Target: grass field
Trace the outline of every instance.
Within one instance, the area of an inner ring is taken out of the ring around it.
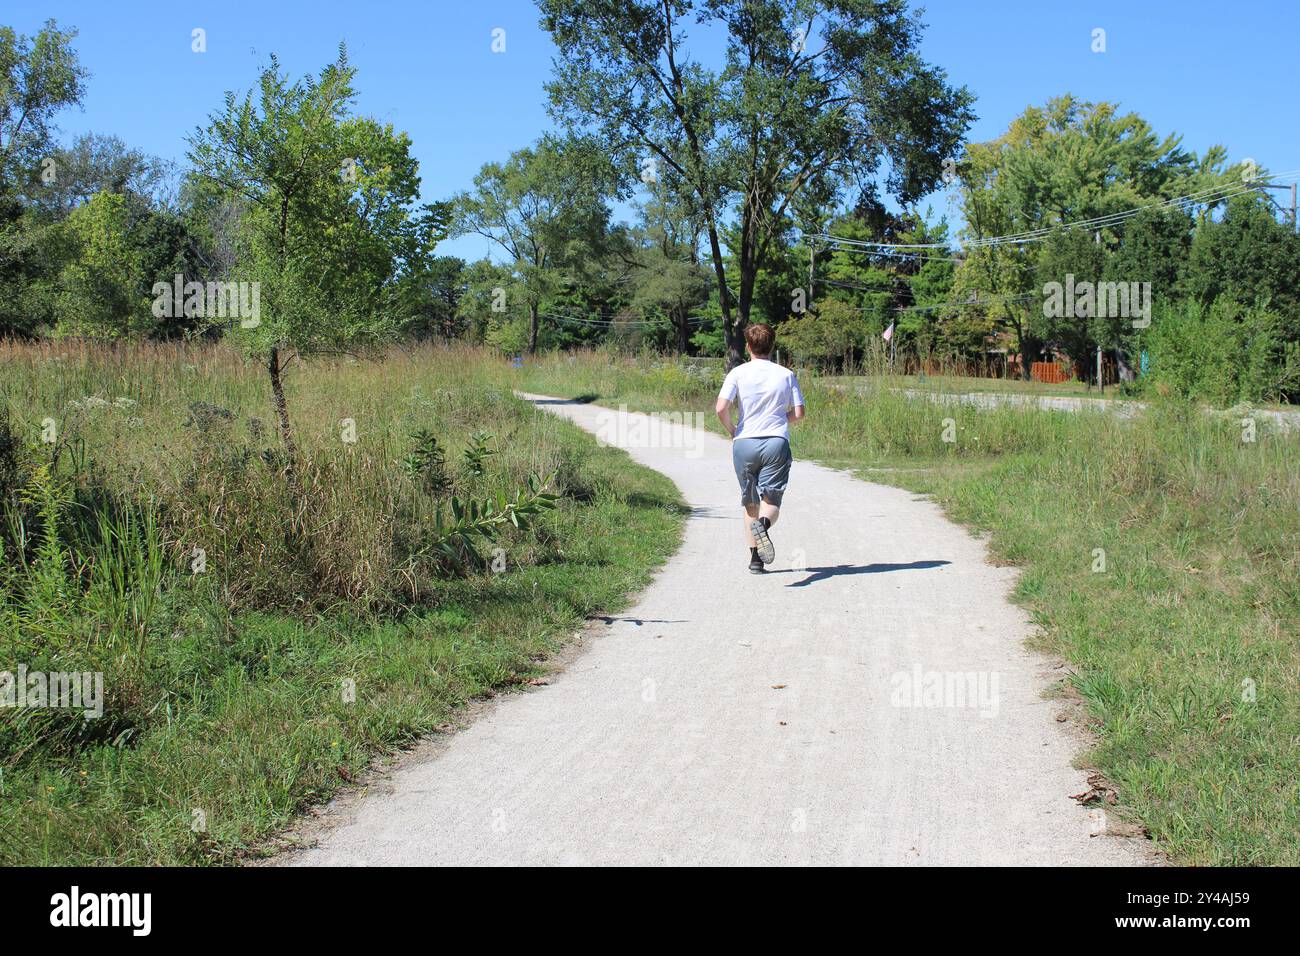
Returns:
[[[1262,422],[1252,442],[1237,419],[1161,401],[1132,422],[1099,413],[1048,412],[1016,406],[987,410],[912,400],[880,388],[869,399],[809,378],[803,384],[811,411],[792,439],[796,456],[856,470],[864,477],[934,495],[954,519],[988,531],[994,555],[1024,568],[1015,596],[1041,628],[1040,646],[1069,660],[1072,674],[1061,692],[1082,695],[1098,743],[1084,762],[1101,770],[1117,789],[1122,809],[1137,818],[1175,862],[1191,864],[1300,864],[1300,466],[1300,436],[1272,435]],[[645,410],[711,412],[721,370],[592,355],[538,361],[519,371],[522,387]]]
[[[8,424],[0,434],[4,511],[0,572],[0,670],[103,672],[105,714],[95,721],[66,710],[0,708],[0,864],[203,864],[237,862],[306,805],[322,801],[376,757],[444,726],[464,701],[525,684],[545,670],[545,660],[592,612],[617,610],[677,546],[684,516],[673,485],[571,426],[510,396],[507,365],[483,352],[421,349],[372,361],[315,361],[293,367],[288,400],[302,451],[295,487],[287,481],[262,369],[223,349],[161,346],[102,350],[57,344],[0,349],[0,374]],[[484,512],[529,496],[534,474],[559,498],[554,508],[502,523],[493,539],[448,537],[451,500],[481,501]],[[39,441],[46,418],[57,423],[56,443]]]

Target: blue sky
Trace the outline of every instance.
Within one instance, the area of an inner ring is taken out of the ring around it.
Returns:
[[[122,0],[45,0],[7,6],[0,21],[30,35],[48,16],[80,31],[75,47],[91,75],[82,110],[65,111],[57,120],[64,140],[84,131],[116,134],[133,147],[183,162],[186,135],[220,105],[225,90],[247,91],[271,52],[295,75],[319,71],[345,40],[358,73],[359,109],[410,133],[421,168],[425,200],[441,199],[468,187],[483,162],[503,159],[550,128],[542,86],[549,77],[553,48],[529,0],[349,2],[280,0],[184,3]],[[1293,84],[1300,24],[1300,5],[1293,0],[1271,0],[1235,6],[1192,0],[1067,3],[1043,0],[934,0],[925,6],[924,56],[977,95],[972,141],[997,137],[1023,108],[1068,91],[1084,99],[1116,101],[1146,118],[1160,135],[1180,132],[1186,148],[1199,152],[1223,142],[1233,162],[1249,157],[1274,172],[1300,167],[1300,102]],[[487,251],[486,240],[467,237],[442,243],[438,252],[476,258]],[[191,52],[191,30],[206,30],[207,52]],[[1092,53],[1092,30],[1106,30],[1106,53]],[[505,29],[506,52],[491,52],[493,29]],[[937,215],[947,209],[944,193],[929,199]]]

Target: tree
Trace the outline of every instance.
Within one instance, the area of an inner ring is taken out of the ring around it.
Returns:
[[[552,113],[571,128],[594,132],[628,172],[670,169],[703,216],[731,365],[740,361],[759,268],[794,203],[816,208],[831,204],[847,181],[875,179],[885,158],[891,162],[886,181],[889,191],[906,204],[931,189],[972,119],[970,93],[948,87],[944,72],[923,62],[917,52],[922,23],[900,0],[539,0],[543,24],[559,48],[549,92]],[[706,28],[722,28],[727,39],[724,63],[714,69],[689,55],[683,23],[692,17]],[[735,204],[735,291],[731,287],[722,243],[723,219]]]
[[[9,196],[39,177],[43,169],[41,161],[48,158],[52,116],[65,107],[79,103],[84,90],[85,71],[71,45],[77,31],[60,31],[52,18],[34,38],[17,34],[12,28],[0,26],[0,197]]]
[[[1300,236],[1286,225],[1279,224],[1258,195],[1250,194],[1232,197],[1221,219],[1204,221],[1198,224],[1191,242],[1182,283],[1187,294],[1206,307],[1223,296],[1243,306],[1262,305],[1269,306],[1285,316],[1284,333],[1290,341],[1300,341]]]
[[[1118,344],[1120,318],[1115,317],[1105,318],[1077,313],[1071,300],[1069,309],[1062,308],[1057,315],[1045,315],[1042,301],[1036,299],[1031,304],[1030,312],[1037,339],[1051,344],[1069,356],[1079,368],[1090,368],[1090,355],[1096,342],[1111,347]],[[1090,230],[1065,229],[1053,233],[1046,238],[1037,256],[1035,286],[1041,289],[1054,282],[1066,285],[1068,276],[1073,275],[1077,281],[1099,283],[1102,279],[1106,264],[1106,254]],[[1094,306],[1093,313],[1100,310]]]
[[[898,333],[912,335],[919,358],[921,352],[930,352],[936,344],[936,331],[934,317],[942,306],[953,301],[954,291],[955,264],[943,249],[948,237],[948,224],[945,218],[932,226],[919,217],[911,217],[910,226],[900,233],[899,242],[905,244],[937,243],[939,248],[920,252],[916,257],[903,257],[900,267],[904,274],[912,302],[911,310],[899,314]]]
[[[817,365],[825,369],[842,370],[867,349],[869,341],[875,333],[861,312],[838,300],[825,299],[815,312],[811,311],[791,318],[782,325],[780,340],[781,346],[795,356],[799,361]]]
[[[517,279],[509,267],[484,258],[468,265],[464,271],[465,290],[457,302],[456,315],[458,323],[477,341],[490,341],[496,344],[503,342],[500,331],[504,326],[526,327],[526,319],[521,309],[511,307],[523,303],[525,297]],[[523,347],[527,345],[525,327]]]
[[[450,255],[431,258],[424,268],[405,277],[399,297],[404,333],[423,337],[435,336],[447,340],[459,337],[466,331],[466,324],[458,313],[458,306],[466,290],[466,263],[461,259]]]
[[[61,31],[51,19],[34,38],[17,34],[12,28],[0,26],[0,335],[30,335],[52,316],[52,291],[59,266],[50,256],[59,238],[45,232],[19,199],[57,177],[58,168],[42,161],[49,159],[53,115],[62,109],[81,101],[86,73],[71,46],[76,31]]]
[[[591,246],[608,232],[610,213],[606,200],[613,190],[608,160],[591,143],[574,140],[563,142],[547,137],[535,146],[514,152],[504,164],[487,163],[475,178],[473,191],[460,194],[454,199],[455,231],[460,234],[476,233],[488,239],[507,254],[519,278],[529,318],[528,352],[537,350],[540,312],[543,301],[564,287],[568,273],[590,259]]]
[[[1154,309],[1171,304],[1182,295],[1183,272],[1192,239],[1194,223],[1191,217],[1181,209],[1147,209],[1139,213],[1126,223],[1120,233],[1118,243],[1109,254],[1106,269],[1107,280],[1151,282]]]
[[[241,100],[228,92],[224,108],[190,138],[190,158],[196,173],[241,207],[238,229],[239,254],[234,276],[259,288],[260,314],[251,322],[245,316],[234,331],[247,350],[265,361],[282,438],[291,466],[297,455],[282,380],[289,353],[336,352],[385,340],[398,321],[390,305],[403,273],[419,267],[435,240],[431,210],[414,208],[419,189],[418,164],[410,154],[410,138],[372,119],[351,115],[354,71],[341,45],[338,59],[315,77],[290,83],[275,59],[261,72],[256,102],[252,91]]]
[[[1011,328],[1023,358],[1022,374],[1027,380],[1033,355],[1038,350],[1043,332],[1038,322],[1042,301],[1034,302],[1037,252],[1032,242],[985,245],[981,241],[993,236],[1022,234],[1104,216],[1239,182],[1232,170],[1223,170],[1224,148],[1212,146],[1202,159],[1183,149],[1177,135],[1160,139],[1138,114],[1119,114],[1116,104],[1085,102],[1067,94],[1026,110],[1000,138],[968,146],[958,168],[967,237],[973,240],[957,277],[957,287],[997,301],[993,308],[997,322]],[[1119,223],[1097,229],[1104,249],[1115,246]],[[1198,205],[1207,213],[1223,200],[1214,192]]]
[[[61,332],[95,338],[113,339],[148,330],[150,326],[149,300],[142,294],[140,279],[142,272],[139,252],[131,240],[131,215],[124,197],[118,193],[101,192],[74,209],[62,225],[69,246],[60,275],[56,309]]]
[[[698,242],[702,224],[685,206],[668,198],[662,190],[642,206],[642,222],[637,234],[639,245],[635,255],[634,290],[631,305],[643,313],[656,312],[666,317],[672,328],[675,348],[681,355],[690,352],[691,311],[707,301],[711,285],[709,276],[698,260]]]
[[[48,181],[40,180],[30,190],[29,200],[48,220],[60,220],[97,193],[106,191],[130,196],[133,201],[155,208],[165,208],[171,205],[175,170],[172,164],[129,147],[116,136],[88,133],[78,137],[70,148],[51,150],[54,174]]]

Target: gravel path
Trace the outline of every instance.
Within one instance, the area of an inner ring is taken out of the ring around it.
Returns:
[[[1070,766],[1080,744],[1059,716],[1076,705],[1042,696],[1066,672],[1025,648],[1026,615],[1007,601],[1015,572],[988,564],[984,547],[927,500],[802,461],[794,465],[784,514],[773,532],[778,558],[764,577],[748,574],[728,441],[696,429],[654,429],[645,417],[526,395],[549,410],[628,447],[634,458],[670,476],[692,508],[682,547],[628,612],[600,625],[548,686],[497,699],[457,734],[432,740],[360,792],[340,800],[299,836],[316,844],[276,858],[289,865],[410,864],[1132,864],[1153,861],[1145,840],[1120,837],[1070,797],[1088,789],[1087,773]]]

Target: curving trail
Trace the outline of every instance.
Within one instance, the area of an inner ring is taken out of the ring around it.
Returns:
[[[1086,772],[1070,767],[1079,744],[1055,717],[1069,705],[1042,698],[1042,690],[1065,673],[1022,645],[1031,628],[1007,599],[1015,572],[987,564],[984,547],[925,499],[805,462],[794,464],[784,512],[773,533],[778,555],[771,574],[749,575],[728,441],[709,433],[679,429],[629,453],[673,479],[692,508],[682,547],[630,610],[599,628],[547,687],[499,699],[460,733],[425,745],[362,793],[341,799],[306,834],[316,845],[277,858],[288,865],[409,864],[1140,864],[1154,861],[1146,841],[1096,833],[1100,817],[1069,798],[1088,789]],[[617,433],[609,409],[534,396],[523,396],[621,444],[645,445],[646,416],[629,415]]]

